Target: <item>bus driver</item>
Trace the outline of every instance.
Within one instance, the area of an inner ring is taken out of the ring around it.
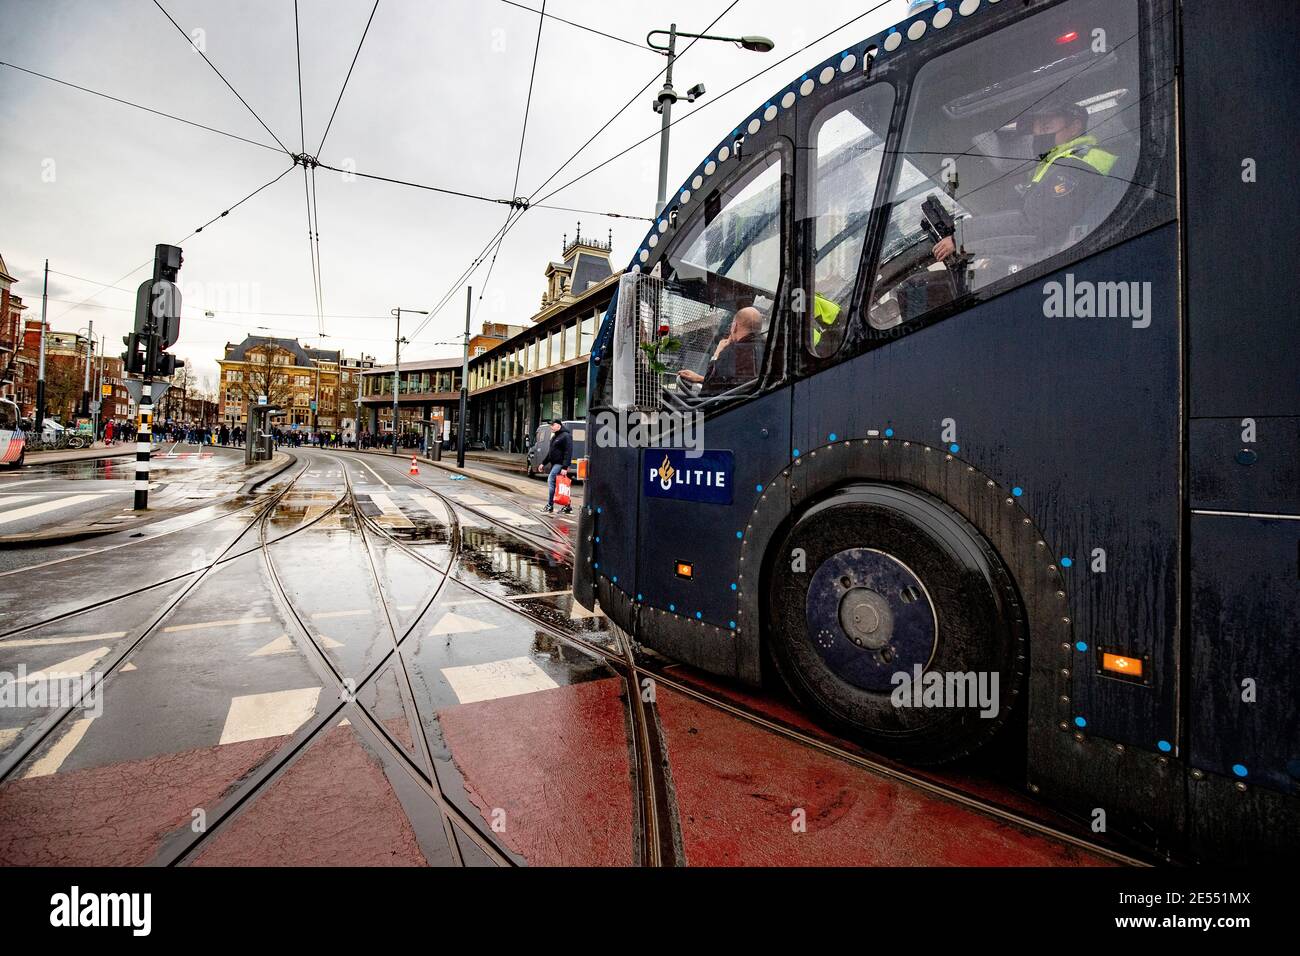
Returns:
[[[1042,259],[1065,247],[1071,240],[1071,230],[1082,222],[1119,157],[1099,147],[1097,136],[1087,134],[1088,111],[1067,98],[1045,101],[1032,107],[1023,119],[1032,137],[1033,154],[1040,157],[1028,183],[1018,188],[1022,195],[1021,208],[957,219],[953,236],[944,237],[931,248],[935,261],[943,262],[955,252],[967,256],[1036,249],[1035,259]]]
[[[736,311],[728,335],[719,342],[707,369],[703,375],[690,369],[681,369],[677,374],[683,382],[699,385],[698,397],[707,397],[720,394],[736,386],[758,378],[762,355],[762,316],[758,309],[748,306]]]

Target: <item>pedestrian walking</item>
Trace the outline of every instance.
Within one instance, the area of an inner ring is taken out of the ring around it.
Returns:
[[[549,468],[548,483],[548,501],[542,512],[553,513],[557,478],[562,474],[567,476],[572,454],[572,437],[559,418],[551,422],[551,442],[545,459],[538,467],[539,472]],[[562,506],[562,513],[572,513],[571,503]]]

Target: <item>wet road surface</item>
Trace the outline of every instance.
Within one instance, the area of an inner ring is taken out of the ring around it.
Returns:
[[[134,506],[135,447],[122,445],[122,456],[84,459],[31,465],[16,471],[0,471],[0,536],[12,536],[74,527],[90,521],[108,524],[123,521]],[[244,482],[243,451],[239,449],[166,442],[152,456],[150,478],[150,506],[156,510],[189,508],[228,497]],[[0,553],[0,569],[22,565],[22,559]]]
[[[426,465],[414,476],[403,458],[298,449],[298,462],[250,498],[226,498],[138,537],[110,535],[83,546],[47,550],[40,563],[0,575],[7,613],[0,631],[0,864],[371,865],[658,865],[879,864],[1088,865],[1114,862],[1008,791],[988,799],[952,793],[950,780],[907,776],[827,735],[781,698],[729,686],[642,654],[568,595],[575,520],[539,514],[536,503]]]

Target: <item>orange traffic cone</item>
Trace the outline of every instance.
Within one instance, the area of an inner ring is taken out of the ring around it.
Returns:
[[[408,473],[413,476],[418,475],[419,470],[416,457],[414,454],[411,459],[410,467]]]

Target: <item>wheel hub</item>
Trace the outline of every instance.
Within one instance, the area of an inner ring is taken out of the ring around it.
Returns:
[[[891,676],[900,671],[911,674],[916,664],[926,668],[933,656],[937,641],[937,618],[925,586],[907,566],[892,556],[873,549],[859,548],[844,550],[826,559],[814,574],[807,596],[808,632],[818,653],[841,679],[866,690],[888,693],[895,686]]]
[[[839,615],[841,626],[849,640],[861,647],[878,650],[888,645],[893,635],[894,621],[887,599],[874,591],[864,587],[851,587],[841,598]]]

